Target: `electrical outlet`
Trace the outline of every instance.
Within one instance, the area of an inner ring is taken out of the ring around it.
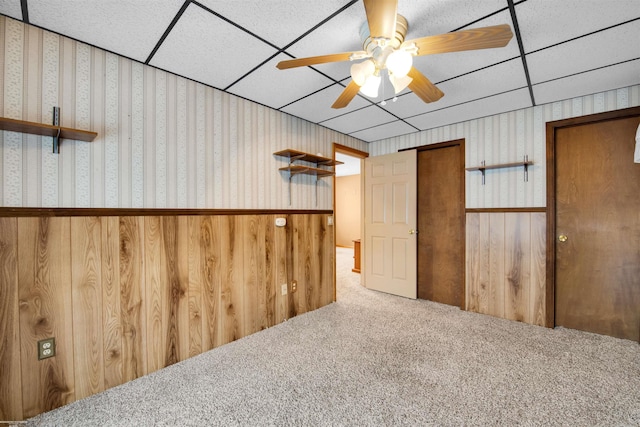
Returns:
[[[281,285],[281,295],[287,295],[288,287],[286,283]]]
[[[42,340],[38,341],[38,360],[41,360],[55,356],[55,350],[56,352],[55,343],[55,338],[51,337],[53,338],[49,338]]]
[[[291,283],[291,292],[293,293],[297,291],[297,281],[295,280],[294,279]]]
[[[328,216],[327,219],[327,224],[328,226],[332,226],[334,223],[334,217],[332,216]]]

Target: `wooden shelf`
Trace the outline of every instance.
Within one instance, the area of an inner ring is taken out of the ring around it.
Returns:
[[[93,141],[98,136],[96,132],[82,130],[58,126],[7,118],[0,118],[0,130],[26,133],[45,136],[89,142]],[[54,144],[54,152],[57,145],[58,144]]]
[[[274,153],[274,155],[285,157],[289,158],[289,162],[292,163],[295,161],[303,161],[313,163],[317,165],[328,166],[334,166],[344,163],[333,159],[322,156],[315,155],[291,149],[279,151]]]
[[[316,191],[316,205],[317,203],[317,194],[318,178],[326,177],[335,175],[334,171],[330,169],[322,169],[317,166],[334,166],[344,163],[327,157],[312,154],[292,149],[287,149],[273,153],[274,155],[288,158],[288,165],[284,167],[279,168],[279,171],[284,171],[288,173],[289,189],[289,203],[291,206],[291,180],[296,175],[311,175],[316,177],[315,187]],[[297,164],[298,161],[301,161],[315,164],[315,167]]]
[[[292,177],[293,176],[298,174],[313,175],[320,177],[330,176],[335,175],[333,171],[311,167],[304,166],[300,165],[288,165],[290,166],[283,167],[278,170],[283,171],[289,171]]]
[[[534,162],[529,160],[526,154],[523,161],[507,163],[498,164],[490,165],[485,165],[483,160],[483,165],[466,168],[467,171],[480,171],[482,174],[482,185],[486,184],[485,183],[485,171],[487,170],[507,168],[516,167],[524,167],[524,179],[526,183],[528,180],[528,167],[534,164]]]

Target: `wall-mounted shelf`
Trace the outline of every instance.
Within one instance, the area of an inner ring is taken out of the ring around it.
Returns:
[[[291,181],[293,176],[302,174],[307,175],[311,175],[316,177],[316,206],[317,204],[317,188],[318,178],[336,175],[333,170],[320,168],[319,166],[334,166],[344,163],[334,159],[290,149],[286,149],[274,153],[274,155],[288,158],[288,166],[279,168],[279,170],[287,172],[289,183],[289,205],[291,205]],[[315,167],[294,163],[300,161],[316,164]]]
[[[96,132],[82,130],[70,128],[62,127],[58,125],[51,125],[7,118],[0,118],[0,130],[18,132],[46,136],[50,136],[54,138],[54,142],[53,153],[59,153],[59,138],[90,142],[94,140],[97,135]]]
[[[528,160],[528,155],[525,155],[523,161],[517,162],[506,163],[490,165],[485,165],[485,161],[482,161],[480,166],[466,168],[467,171],[480,171],[482,175],[482,185],[486,184],[485,183],[485,172],[486,170],[506,168],[517,167],[524,167],[524,181],[528,183],[528,167],[535,162]]]

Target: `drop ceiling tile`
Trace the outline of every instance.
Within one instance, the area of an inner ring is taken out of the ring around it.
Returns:
[[[340,109],[334,109],[330,107],[335,101],[344,89],[341,85],[335,84],[331,86],[293,103],[281,109],[281,111],[297,116],[315,123],[327,120],[332,118],[369,105],[370,103],[360,96],[356,96],[347,107]]]
[[[426,74],[434,82],[445,80],[520,56],[517,40],[514,36],[505,47],[457,52],[453,52],[442,54],[419,56],[414,58],[414,66],[419,70]],[[513,32],[513,27],[511,17],[507,10],[473,24],[464,29],[479,28],[497,25],[506,24],[510,25]]]
[[[380,108],[374,105],[319,123],[324,126],[342,133],[348,134],[369,128],[375,126],[392,122],[396,120],[396,118]]]
[[[21,1],[19,0],[6,0],[1,2],[0,3],[0,14],[5,15],[18,20],[22,20],[22,16]]]
[[[281,48],[292,42],[313,27],[348,3],[348,0],[325,0],[321,2],[292,2],[288,0],[247,1],[211,0],[199,0],[202,4],[242,27],[246,28],[257,35]]]
[[[309,93],[322,89],[335,83],[333,81],[306,67],[283,70],[276,69],[276,64],[280,61],[287,58],[285,54],[280,54],[240,81],[229,88],[229,92],[255,101],[277,109],[301,98]]]
[[[362,50],[362,43],[359,36],[359,30],[366,17],[362,0],[354,4],[288,48],[287,52],[298,58]],[[349,76],[351,63],[348,61],[344,62],[314,65],[318,70],[337,80],[341,80]]]
[[[442,0],[414,1],[398,0],[398,12],[408,20],[409,28],[406,36],[406,40],[450,32],[459,28],[469,26],[472,22],[506,8],[508,3],[504,0]],[[506,23],[512,24],[510,18]],[[474,28],[479,25],[473,24]]]
[[[192,3],[188,7],[150,62],[152,65],[218,88],[223,89],[237,80],[269,57],[277,52],[274,48]]]
[[[350,136],[369,142],[377,141],[378,140],[416,132],[415,128],[401,121],[396,121],[394,122],[377,126],[350,134]]]
[[[531,106],[531,101],[528,89],[524,88],[500,94],[472,102],[454,106],[407,119],[406,121],[422,130],[425,130],[493,115],[529,107]]]
[[[543,104],[605,91],[613,89],[631,86],[640,84],[640,59],[568,77],[533,86],[534,96],[537,104]]]
[[[125,0],[91,1],[49,0],[45,1],[28,1],[30,23],[139,61],[145,61],[183,4],[183,0],[149,1],[131,1]]]
[[[399,117],[404,118],[415,116],[427,112],[441,109],[490,96],[497,93],[505,92],[524,87],[527,85],[521,60],[518,58],[438,84],[436,86],[446,94],[436,102],[426,104],[412,92],[398,98],[397,102],[388,102],[384,108]]]
[[[640,57],[640,43],[638,43],[638,34],[640,34],[640,20],[633,22],[547,49],[535,52],[526,56],[531,79],[534,84],[557,78],[564,77],[576,73],[614,64],[623,61]]]
[[[631,19],[640,17],[640,3],[636,0],[619,0],[613,1],[591,0],[566,0],[555,2],[551,8],[548,0],[529,0],[515,5],[516,14],[522,36],[523,44],[526,53],[575,38]]]

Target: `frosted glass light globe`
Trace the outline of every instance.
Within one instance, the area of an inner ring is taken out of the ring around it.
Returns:
[[[412,66],[412,55],[408,52],[404,50],[400,49],[392,52],[388,57],[386,61],[386,66],[389,71],[397,78],[405,77],[410,70]]]

